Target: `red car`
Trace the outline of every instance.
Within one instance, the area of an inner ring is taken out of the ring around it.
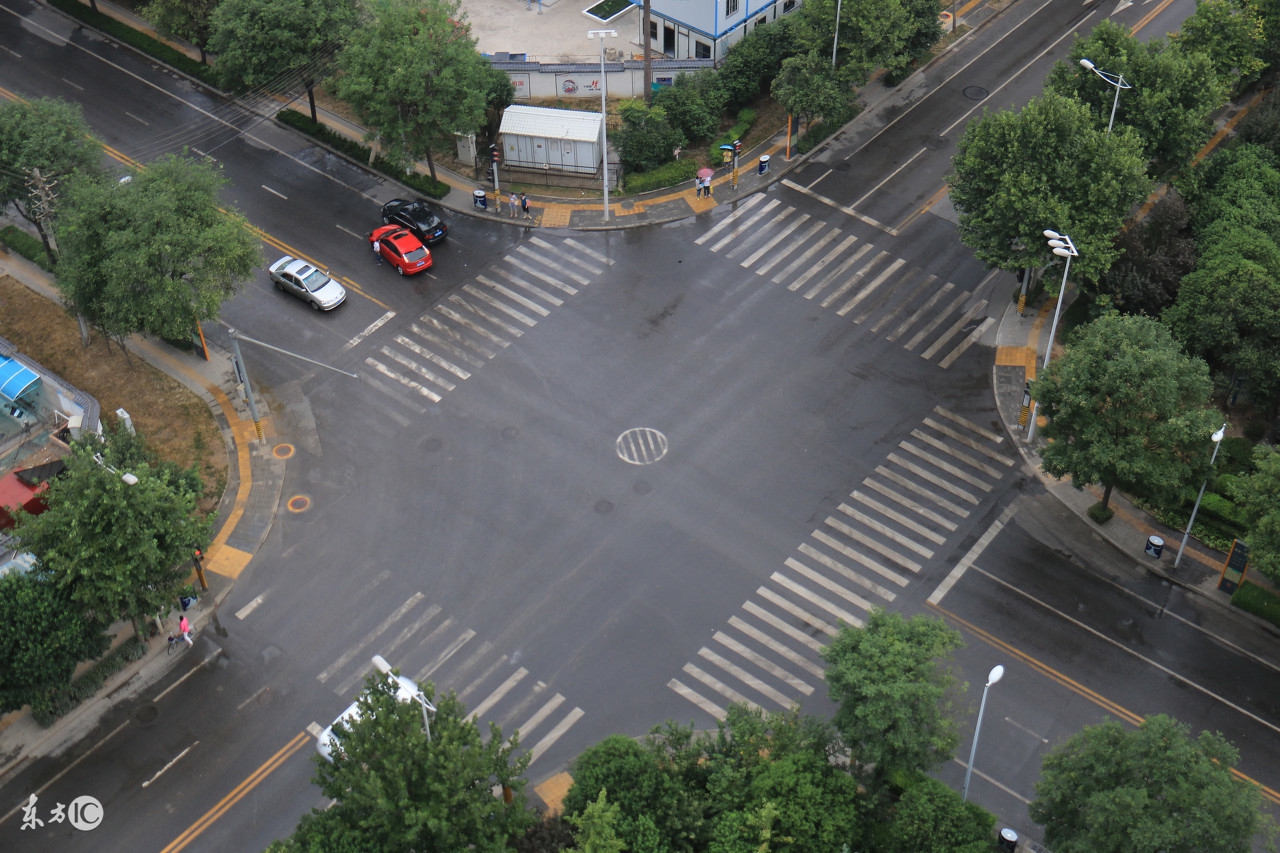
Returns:
[[[421,272],[431,267],[433,262],[431,253],[418,238],[400,225],[387,225],[374,230],[369,237],[371,246],[376,240],[379,244],[379,254],[394,266],[400,275],[409,275]]]

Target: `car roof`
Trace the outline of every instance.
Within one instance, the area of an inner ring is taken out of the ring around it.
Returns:
[[[402,248],[417,248],[422,246],[421,241],[408,230],[398,226],[398,230],[381,236],[380,239],[391,242]]]
[[[337,739],[333,734],[333,728],[340,722],[349,725],[361,717],[359,699],[350,705],[327,727],[323,731],[317,741],[317,748],[323,756],[329,757],[332,750],[328,743],[330,738]],[[401,675],[391,676],[397,681],[396,690],[396,699],[401,702],[413,702],[419,691],[418,685],[410,679]]]
[[[277,272],[289,272],[301,278],[305,278],[309,274],[316,269],[313,265],[303,260],[293,258],[290,256],[285,256],[271,266],[271,270]]]

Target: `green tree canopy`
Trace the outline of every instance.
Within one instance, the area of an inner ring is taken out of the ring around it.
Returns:
[[[620,811],[618,804],[607,802],[607,790],[601,789],[598,798],[585,809],[581,815],[569,817],[571,822],[577,829],[577,844],[565,853],[621,853],[627,848],[615,831]]]
[[[140,462],[122,469],[109,441],[104,445],[93,438],[74,444],[63,474],[51,482],[45,494],[47,509],[39,515],[20,514],[15,532],[22,546],[36,554],[38,566],[77,607],[77,613],[104,623],[128,616],[136,623],[172,608],[190,573],[192,550],[208,546],[210,523],[194,516],[200,484],[193,471],[181,471],[171,464]],[[136,483],[124,482],[124,474],[136,477]]]
[[[98,176],[103,153],[101,144],[93,138],[78,105],[54,99],[43,98],[30,101],[0,101],[0,209],[12,204],[19,214],[34,225],[41,238],[50,264],[57,261],[50,243],[44,216],[37,215],[39,210],[28,185],[36,169],[52,186],[64,182],[73,174]],[[52,219],[57,211],[51,208],[43,212]]]
[[[1048,252],[1042,232],[1048,228],[1071,236],[1080,253],[1073,266],[1079,275],[1094,279],[1107,270],[1118,253],[1113,241],[1132,206],[1146,195],[1150,186],[1141,139],[1130,127],[1118,126],[1110,135],[1098,128],[1087,104],[1050,92],[1016,112],[986,113],[968,125],[959,143],[950,180],[950,197],[959,214],[961,239],[981,261],[993,267],[1011,270],[1041,265]]]
[[[1224,88],[1229,92],[1237,91],[1256,80],[1267,64],[1263,56],[1267,52],[1266,29],[1257,6],[1246,0],[1197,0],[1195,13],[1183,21],[1179,32],[1175,37],[1178,43],[1185,51],[1201,53],[1210,61]]]
[[[317,121],[314,85],[328,75],[335,54],[357,21],[357,0],[223,0],[212,13],[209,47],[217,56],[217,69],[225,82],[233,88],[259,88],[274,92],[287,92],[300,82],[307,91],[312,121]]]
[[[1199,52],[1173,49],[1161,39],[1143,43],[1131,35],[1127,26],[1105,18],[1087,38],[1074,42],[1067,60],[1056,63],[1047,80],[1045,89],[1087,104],[1099,129],[1106,129],[1114,105],[1116,125],[1132,126],[1143,141],[1145,156],[1165,165],[1178,166],[1190,158],[1212,134],[1212,114],[1226,102],[1227,88],[1216,73],[1208,57]],[[1116,103],[1116,87],[1078,64],[1080,59],[1089,59],[1100,70],[1122,79],[1133,88],[1122,90]]]
[[[1255,471],[1248,476],[1237,479],[1235,488],[1238,501],[1243,505],[1251,523],[1248,539],[1250,566],[1276,582],[1280,582],[1280,452],[1263,444],[1254,449]]]
[[[900,772],[932,770],[950,759],[959,739],[952,714],[952,690],[958,686],[949,664],[951,653],[963,645],[959,634],[937,619],[919,615],[907,621],[899,614],[876,608],[863,628],[845,626],[821,654],[827,664],[826,679],[832,700],[838,704],[834,722],[850,752],[850,757],[874,795],[883,791],[889,779]]]
[[[530,760],[527,754],[517,759],[518,734],[506,739],[497,725],[491,722],[486,737],[469,717],[463,704],[453,692],[437,697],[432,683],[421,684],[424,696],[435,705],[429,741],[423,726],[423,708],[416,702],[398,702],[393,681],[383,676],[370,675],[359,701],[361,718],[333,727],[342,745],[330,763],[317,755],[315,782],[334,806],[305,814],[291,839],[274,847],[282,851],[467,851],[491,853],[507,850],[509,841],[535,821],[525,802],[523,774]],[[495,785],[511,791],[511,802],[494,794]]]
[[[1041,450],[1043,470],[1056,477],[1070,476],[1076,489],[1095,482],[1104,486],[1103,509],[1114,486],[1135,494],[1170,499],[1206,472],[1208,439],[1221,423],[1219,412],[1208,407],[1211,389],[1207,367],[1201,360],[1185,356],[1164,325],[1149,318],[1112,312],[1077,330],[1061,355],[1033,382],[1032,393],[1049,422],[1041,432],[1052,441]]]
[[[478,52],[458,0],[367,0],[368,23],[354,29],[338,58],[337,96],[350,104],[381,145],[385,157],[406,166],[425,157],[433,179],[437,178],[431,146],[451,141],[452,135],[476,133],[484,124],[492,67]]]
[[[693,74],[682,73],[677,76],[672,85],[662,87],[653,93],[652,106],[663,108],[670,123],[681,132],[687,140],[693,141],[711,138],[717,132],[727,96],[717,83],[717,72],[713,69],[703,69]]]
[[[152,0],[141,11],[142,16],[162,34],[185,40],[198,49],[202,64],[207,60],[205,51],[212,30],[211,17],[220,0]]]
[[[1168,716],[1160,715],[1147,719],[1136,731],[1113,721],[1085,728],[1045,756],[1035,798],[1029,807],[1031,818],[1045,827],[1045,844],[1057,853],[1249,853],[1253,837],[1263,829],[1259,788],[1230,774],[1239,754],[1221,735],[1204,732],[1192,738],[1189,729]]]
[[[241,215],[222,207],[217,194],[226,183],[217,165],[169,154],[132,177],[128,183],[81,179],[69,183],[56,233],[63,250],[57,270],[59,290],[67,301],[107,334],[120,339],[137,331],[180,340],[190,337],[194,322],[217,319],[222,302],[234,295],[262,262],[260,244]]]
[[[941,34],[937,19],[942,8],[938,0],[840,0],[838,41],[836,29],[837,0],[807,0],[797,12],[797,38],[802,51],[830,58],[835,47],[837,74],[850,85],[860,87],[881,67],[891,70],[904,69],[915,57],[922,44],[933,44]]]
[[[963,802],[959,794],[942,783],[921,775],[902,795],[892,808],[890,820],[885,827],[885,841],[879,849],[883,853],[919,853],[923,851],[946,851],[950,853],[989,853],[995,816],[975,805]]]
[[[675,149],[684,145],[687,141],[681,132],[668,121],[664,107],[647,105],[643,99],[627,99],[619,105],[618,112],[622,120],[622,129],[616,136],[616,145],[620,161],[627,170],[643,171],[654,168],[673,159]]]
[[[1182,280],[1196,266],[1196,243],[1190,228],[1190,210],[1177,190],[1170,189],[1141,221],[1132,222],[1117,236],[1117,246],[1122,254],[1099,282],[1098,292],[1110,297],[1114,306],[1122,313],[1136,313],[1158,318],[1176,298]]]
[[[840,79],[832,69],[828,58],[811,51],[805,54],[791,57],[784,61],[780,72],[771,85],[771,94],[789,113],[808,121],[821,117],[825,123],[835,126],[844,123],[855,111],[856,98],[851,87]]]

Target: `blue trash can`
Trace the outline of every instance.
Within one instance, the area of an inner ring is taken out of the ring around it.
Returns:
[[[198,599],[194,596],[180,596],[179,600],[182,611],[187,611]]]
[[[758,175],[764,176],[769,170],[770,155],[763,155],[759,158],[758,171]]]
[[[1155,558],[1161,558],[1164,543],[1162,538],[1158,536],[1152,535],[1148,537],[1145,549],[1145,555]]]
[[[487,192],[482,189],[477,189],[473,191],[473,205],[476,209],[483,210],[487,210]]]

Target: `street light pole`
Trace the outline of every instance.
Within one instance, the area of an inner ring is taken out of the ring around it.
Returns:
[[[1107,131],[1110,135],[1113,126],[1121,90],[1132,88],[1131,84],[1125,82],[1122,75],[1113,75],[1099,69],[1089,59],[1083,58],[1079,61],[1081,66],[1091,71],[1114,87],[1116,90]]]
[[[997,665],[990,670],[987,682],[984,687],[972,745],[962,791],[962,802],[967,802],[970,780],[974,762],[989,688],[1001,680],[1004,673],[1003,665]]]
[[[1184,535],[1173,565],[1175,569],[1179,567],[1197,512],[1208,482],[1207,476],[1200,489]],[[1210,463],[1211,470],[1216,460],[1216,456],[1220,447],[1221,442],[1225,435],[1226,423],[1220,429],[1211,435],[1211,439],[1214,444],[1214,448]]]
[[[414,699],[422,706],[424,726],[428,742],[432,741],[429,726],[429,712],[433,714],[436,710],[434,705],[426,699],[420,688],[414,695]],[[372,661],[376,669],[384,675],[395,675],[393,668],[381,655],[374,655]]]
[[[839,26],[841,11],[841,0],[837,0],[837,6],[835,22],[835,32],[833,40],[832,61],[832,68],[835,69],[836,65],[836,59],[838,44]]]
[[[617,31],[613,29],[601,29],[588,31],[588,38],[600,38],[601,97],[601,114],[602,162],[604,213],[604,220],[607,224],[609,217],[609,184],[608,161],[607,126],[607,81],[605,69],[604,48],[604,37],[617,37]]]
[[[1080,256],[1069,236],[1060,234],[1047,228],[1043,232],[1054,255],[1067,258],[1061,286],[1051,326],[1042,372],[1049,366],[1055,333],[1066,290],[1071,260]],[[1034,401],[1032,408],[1027,438],[1028,443],[1034,440],[1038,405],[1038,401]]]

